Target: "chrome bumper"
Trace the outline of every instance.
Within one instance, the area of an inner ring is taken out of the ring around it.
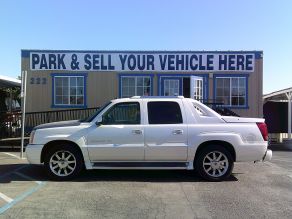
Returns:
[[[270,150],[268,149],[265,154],[263,158],[263,162],[268,161],[270,161],[272,158],[272,150]]]

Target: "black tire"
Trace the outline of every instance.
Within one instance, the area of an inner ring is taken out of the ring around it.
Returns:
[[[208,145],[210,146],[206,146],[206,148],[202,149],[196,157],[195,164],[195,168],[199,175],[204,179],[208,181],[212,181],[215,182],[225,180],[231,175],[234,165],[234,160],[230,152],[222,146],[218,145]],[[215,155],[215,160],[214,157],[214,153]]]
[[[53,180],[62,181],[64,181],[72,179],[78,175],[80,174],[84,167],[83,157],[81,153],[76,147],[69,144],[60,143],[62,144],[58,145],[57,145],[51,148],[45,156],[44,160],[44,164],[46,171],[47,175]],[[58,157],[60,158],[62,159],[58,159]]]

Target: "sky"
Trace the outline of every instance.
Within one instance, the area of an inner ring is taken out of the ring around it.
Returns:
[[[86,50],[208,50],[263,50],[264,56],[264,73],[263,89],[264,94],[281,89],[292,87],[292,22],[292,0],[219,0],[127,0],[79,0],[27,0],[23,1],[9,0],[0,0],[0,74],[15,78],[21,74],[21,49]]]

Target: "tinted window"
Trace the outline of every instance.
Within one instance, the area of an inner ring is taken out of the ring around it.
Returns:
[[[156,101],[158,102],[148,102],[148,116],[149,124],[178,124],[183,123],[182,116],[179,104],[176,102],[160,102]]]
[[[135,102],[129,102],[125,103],[120,103],[116,104],[107,111],[103,116],[102,123],[106,125],[123,124],[140,124],[140,107],[139,103]]]

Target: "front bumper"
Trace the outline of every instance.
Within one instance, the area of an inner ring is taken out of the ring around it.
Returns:
[[[32,144],[28,144],[26,147],[26,156],[29,163],[34,164],[41,164],[40,160],[41,158],[41,154],[43,147],[43,145]]]
[[[272,150],[270,150],[268,149],[265,154],[263,158],[263,162],[268,161],[270,161],[272,158]]]

